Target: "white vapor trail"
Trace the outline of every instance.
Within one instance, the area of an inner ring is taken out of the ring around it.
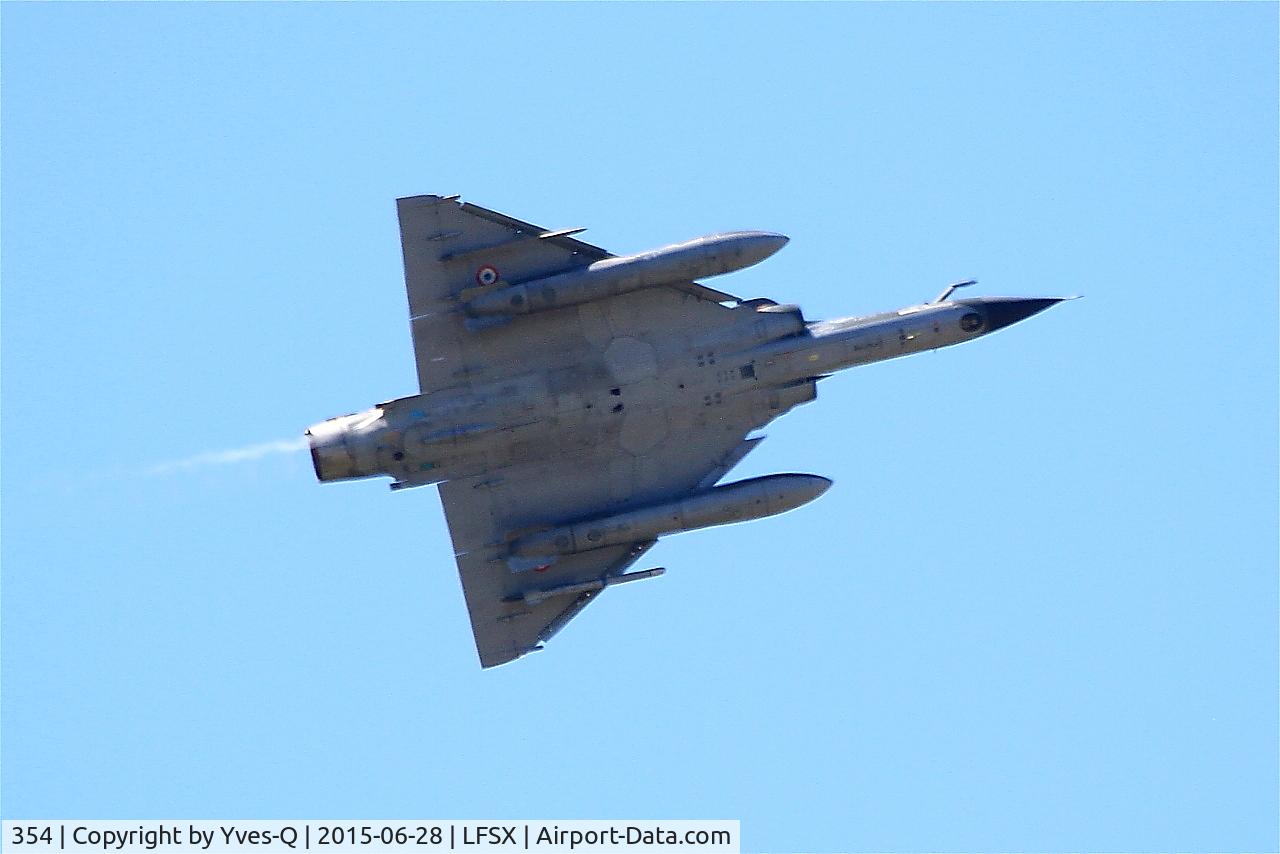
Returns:
[[[201,453],[179,460],[156,464],[146,469],[144,473],[148,475],[162,475],[214,466],[218,466],[260,459],[270,455],[295,453],[307,449],[309,445],[307,437],[300,437],[296,439],[282,440],[256,444],[234,449]]]

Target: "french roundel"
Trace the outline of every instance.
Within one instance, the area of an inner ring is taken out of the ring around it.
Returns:
[[[479,268],[476,273],[475,278],[478,284],[485,286],[491,285],[497,282],[499,278],[499,272],[494,266],[486,265]]]

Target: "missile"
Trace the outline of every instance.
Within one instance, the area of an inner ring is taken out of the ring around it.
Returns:
[[[724,274],[759,263],[781,249],[790,240],[783,235],[757,231],[739,231],[711,235],[633,255],[603,259],[583,268],[494,290],[475,296],[465,303],[465,311],[472,317],[519,315],[574,305],[649,287],[689,282],[698,278]]]
[[[665,568],[660,567],[651,569],[577,583],[568,584],[543,590],[532,590],[524,592],[518,600],[529,606],[534,606],[547,599],[562,595],[598,591],[608,587],[659,576],[665,573]]]
[[[507,564],[514,570],[537,565],[531,558],[560,556],[615,545],[651,540],[661,535],[761,518],[792,510],[817,498],[831,486],[829,478],[808,474],[776,474],[741,481],[705,490],[683,499],[657,504],[613,515],[560,526],[518,538],[511,543]]]

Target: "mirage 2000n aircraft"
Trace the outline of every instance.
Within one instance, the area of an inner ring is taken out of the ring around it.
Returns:
[[[1031,316],[1060,301],[1054,298],[957,297],[958,282],[927,303],[869,316],[810,323],[797,307],[762,299],[741,300],[697,281],[757,264],[782,248],[789,238],[760,230],[721,233],[622,257],[572,237],[584,229],[548,230],[451,197],[427,195],[397,200],[410,319],[420,393],[316,424],[307,431],[316,474],[324,482],[389,475],[394,490],[438,482],[481,665],[492,668],[538,649],[607,588],[660,575],[663,568],[628,571],[661,535],[770,516],[798,507],[823,494],[831,481],[814,474],[778,474],[718,485],[722,477],[764,438],[750,435],[793,407],[816,399],[816,380],[834,371],[972,340]]]

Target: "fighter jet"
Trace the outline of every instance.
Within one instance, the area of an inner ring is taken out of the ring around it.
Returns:
[[[761,518],[797,508],[823,494],[832,481],[814,474],[778,474],[717,485],[764,438],[753,433],[793,408],[816,399],[816,381],[839,370],[977,339],[1059,303],[1059,298],[957,297],[960,281],[926,303],[874,315],[808,322],[798,307],[761,299],[742,300],[697,281],[760,263],[789,242],[782,234],[759,231],[725,232],[622,257],[574,238],[582,229],[548,230],[449,196],[423,195],[397,200],[411,333],[421,393],[316,424],[307,430],[316,475],[322,483],[388,475],[393,490],[438,483],[480,662],[490,668],[538,650],[607,588],[661,575],[663,567],[628,572],[662,535]]]

